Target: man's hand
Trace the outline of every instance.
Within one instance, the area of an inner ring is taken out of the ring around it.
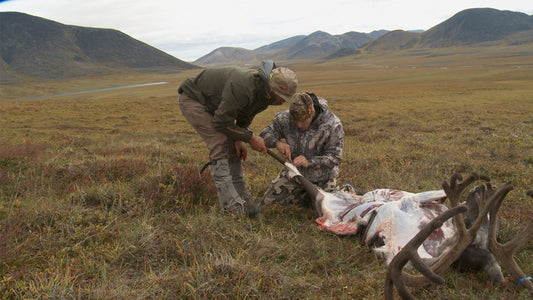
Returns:
[[[306,168],[308,167],[309,163],[305,156],[300,155],[293,160],[293,164],[297,166],[300,166]]]
[[[267,152],[267,147],[266,147],[264,139],[258,136],[254,135],[252,135],[252,137],[249,142],[252,149],[256,151],[261,152],[264,154],[268,153]]]
[[[277,142],[276,143],[276,149],[287,158],[288,161],[292,161],[291,157],[291,153],[290,146],[287,144],[279,141]]]
[[[235,147],[237,156],[243,161],[245,161],[247,156],[247,149],[246,144],[242,141],[235,141]]]

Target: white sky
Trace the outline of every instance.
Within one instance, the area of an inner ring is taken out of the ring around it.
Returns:
[[[491,0],[487,1],[467,0],[446,0],[442,1],[424,0],[275,0],[260,1],[248,0],[223,1],[219,0],[155,0],[149,1],[129,0],[0,0],[0,11],[15,11],[22,12],[70,25],[116,29],[185,61],[193,61],[217,48],[224,46],[241,47],[248,49],[254,49],[296,35],[307,35],[319,30],[335,35],[351,31],[368,33],[380,29],[426,30],[446,20],[458,12],[468,8],[487,7],[522,12],[533,16],[533,2],[529,0]]]

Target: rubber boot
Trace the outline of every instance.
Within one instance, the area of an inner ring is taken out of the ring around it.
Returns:
[[[235,163],[230,163],[229,166],[233,184],[238,193],[241,197],[243,200],[247,201],[252,200],[250,201],[255,202],[255,197],[254,197],[248,193],[248,191],[246,183],[242,169],[242,165],[240,161]]]
[[[216,189],[220,204],[223,210],[230,212],[230,213],[238,215],[243,213],[247,213],[251,218],[251,214],[248,212],[246,202],[240,196],[234,186],[230,172],[229,164],[227,159],[221,159],[214,162],[211,166],[211,176],[214,180]]]
[[[229,164],[230,172],[232,179],[233,184],[237,192],[240,196],[245,202],[245,209],[248,213],[249,217],[252,217],[260,213],[260,207],[256,204],[257,200],[255,197],[249,194],[244,176],[242,169],[242,164],[239,160],[238,162]]]

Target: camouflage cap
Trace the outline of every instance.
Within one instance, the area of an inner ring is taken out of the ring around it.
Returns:
[[[289,102],[292,95],[296,92],[298,81],[295,73],[291,70],[287,68],[283,67],[279,67],[272,70],[270,74],[269,84],[272,91],[286,102]]]
[[[304,121],[313,115],[315,111],[313,101],[310,95],[306,93],[295,93],[290,101],[289,108],[290,114],[294,120],[300,122]]]

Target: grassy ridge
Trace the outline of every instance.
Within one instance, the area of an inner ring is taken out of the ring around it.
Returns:
[[[374,299],[382,297],[386,266],[366,247],[360,245],[360,237],[340,237],[317,231],[312,211],[298,207],[266,206],[258,219],[235,219],[220,212],[213,184],[206,172],[199,174],[199,169],[207,159],[207,152],[201,140],[181,115],[176,100],[176,87],[190,73],[161,75],[131,74],[59,82],[23,83],[17,86],[4,86],[7,96],[0,104],[0,292],[5,298],[129,299],[134,298],[261,298]],[[343,120],[346,136],[340,180],[351,180],[363,190],[386,187],[416,192],[435,189],[454,172],[466,174],[474,171],[490,176],[495,184],[511,180],[516,187],[508,196],[502,209],[502,240],[510,239],[531,217],[533,199],[525,197],[525,190],[533,188],[533,100],[533,74],[530,67],[517,68],[507,61],[472,65],[470,61],[447,67],[413,66],[413,60],[398,61],[397,65],[377,66],[362,62],[348,62],[344,65],[292,65],[299,77],[301,90],[313,92],[328,99],[331,109]],[[462,274],[450,271],[444,275],[446,283],[428,290],[412,290],[416,297],[471,298],[528,298],[511,282],[500,285],[489,283],[483,273]],[[282,167],[272,158],[253,152],[244,164],[251,193],[261,195]],[[20,98],[102,87],[168,80],[164,85],[17,102]],[[270,108],[256,117],[252,129],[258,133],[283,106]],[[533,274],[532,244],[516,256],[526,274]]]

